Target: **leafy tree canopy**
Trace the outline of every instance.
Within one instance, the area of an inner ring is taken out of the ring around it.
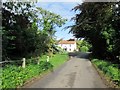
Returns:
[[[26,2],[5,2],[7,3],[3,3],[2,12],[2,30],[3,28],[2,37],[2,45],[3,51],[2,55],[3,60],[10,59],[16,59],[20,58],[25,57],[39,56],[46,53],[46,52],[53,51],[53,47],[52,47],[55,42],[54,34],[56,33],[55,27],[60,27],[65,23],[66,19],[64,19],[59,15],[57,15],[55,14],[38,7],[35,9],[34,3]]]
[[[114,59],[115,61],[119,60],[115,57],[120,56],[120,46],[118,46],[120,43],[120,39],[117,37],[120,37],[120,28],[119,30],[120,19],[119,14],[120,16],[120,2],[115,3],[105,2],[106,3],[100,2],[88,2],[84,2],[84,3],[73,8],[73,10],[77,11],[78,9],[79,13],[78,15],[77,13],[73,19],[75,21],[75,25],[72,26],[68,26],[71,28],[70,32],[71,32],[78,38],[84,38],[89,41],[92,45],[93,49],[93,54],[98,57],[101,58],[105,59],[105,58],[110,60]],[[117,8],[116,6],[117,4]]]

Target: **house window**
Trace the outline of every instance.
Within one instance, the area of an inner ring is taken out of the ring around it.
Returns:
[[[65,45],[64,50],[67,51],[67,47]]]
[[[67,51],[67,48],[64,48],[65,51]]]
[[[70,46],[71,48],[71,43]]]
[[[68,50],[71,51],[71,49]]]

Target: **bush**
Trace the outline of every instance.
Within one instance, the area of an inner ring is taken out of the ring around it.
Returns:
[[[119,75],[120,69],[118,69],[118,65],[114,64],[111,63],[106,61],[95,59],[93,59],[92,62],[101,70],[108,76],[110,77],[113,82],[116,82],[120,87],[120,73]]]
[[[88,47],[84,46],[83,45],[80,49],[81,52],[87,52],[89,50]]]
[[[18,86],[22,86],[25,81],[35,76],[40,75],[40,73],[41,73],[46,70],[51,69],[53,66],[49,63],[44,61],[40,61],[42,62],[38,65],[34,64],[30,64],[25,67],[27,68],[18,67],[14,65],[9,65],[3,68],[2,75],[2,86],[0,87],[5,88],[16,88]]]
[[[46,62],[47,56],[48,55],[43,55],[42,57],[36,58],[27,59],[26,62],[26,66],[27,67],[23,68],[22,67],[15,64],[16,65],[10,65],[12,64],[6,65],[5,64],[2,71],[2,75],[0,76],[2,79],[2,84],[0,84],[1,85],[0,87],[4,89],[11,88],[16,88],[18,86],[22,86],[25,82],[31,78],[39,75],[43,73],[42,72],[46,71],[47,70],[52,70],[54,65],[54,69],[55,68],[62,64],[66,61],[67,61],[68,57],[68,55],[66,54],[57,54],[53,57],[51,57],[49,62]],[[39,59],[40,60],[40,64],[38,65],[37,66],[37,62],[35,62]]]

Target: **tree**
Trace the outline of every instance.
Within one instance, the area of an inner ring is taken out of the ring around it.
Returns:
[[[120,62],[120,37],[119,39],[120,35],[120,1],[116,3],[115,2],[113,9],[113,14],[114,12],[113,16],[114,14],[113,19],[112,25],[115,30],[115,32],[113,38],[114,38],[113,43],[113,52],[116,57],[117,55],[117,61],[119,59]]]
[[[48,41],[47,46],[48,50],[47,50],[51,56],[51,54],[52,54],[55,48],[54,47],[55,43],[56,45],[55,34],[56,30],[55,29],[56,27],[60,27],[64,24],[66,24],[64,23],[68,20],[61,17],[61,16],[48,11],[43,9],[39,7],[37,7],[38,14],[41,15],[38,17],[42,17],[38,19],[38,23],[41,28],[40,28],[44,33],[48,35]]]
[[[30,17],[31,17],[30,9],[32,6],[31,4],[26,2],[27,3],[17,2],[5,2],[7,3],[3,3],[2,12],[2,25],[3,29],[2,40],[3,38],[2,42],[3,54],[2,52],[3,60],[4,60],[8,57],[10,58],[11,56],[11,58],[16,56],[20,56],[20,57],[25,55],[26,51],[25,52],[26,48],[26,45],[25,47],[26,40],[25,35],[24,37],[25,32],[30,24],[31,24],[29,18]]]
[[[86,52],[91,50],[91,44],[90,44],[85,40],[77,40],[77,49],[78,47],[79,51],[81,51],[85,48],[84,52],[85,50]]]
[[[56,31],[55,32],[55,27],[58,26],[60,27],[61,26],[65,23],[66,19],[62,19],[62,17],[53,13],[50,12],[42,9],[42,8],[35,9],[33,3],[26,2],[5,2],[7,3],[3,3],[2,12],[2,16],[3,16],[2,20],[3,24],[2,25],[3,29],[2,38],[3,38],[2,43],[3,48],[2,59],[5,60],[9,58],[10,59],[17,59],[25,57],[27,58],[35,56],[40,56],[45,53],[51,51],[53,47],[52,46],[55,42],[54,35]],[[39,17],[41,14],[42,18]],[[40,13],[35,13],[38,12]]]
[[[93,54],[98,57],[104,59],[113,59],[115,60],[117,54],[113,53],[114,49],[116,51],[113,47],[114,47],[116,39],[115,38],[117,35],[114,34],[117,33],[118,30],[114,27],[113,28],[113,23],[118,25],[118,23],[119,21],[116,22],[114,19],[114,17],[117,17],[114,15],[114,11],[115,11],[113,7],[116,3],[103,3],[99,2],[95,3],[90,3],[86,2],[81,5],[77,5],[73,10],[79,10],[80,12],[79,14],[75,14],[77,15],[73,18],[75,21],[75,25],[71,26],[71,31],[77,38],[81,38],[81,37],[86,39],[87,40],[92,44]]]

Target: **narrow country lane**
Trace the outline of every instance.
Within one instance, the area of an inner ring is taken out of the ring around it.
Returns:
[[[72,55],[75,57],[73,57],[67,62],[53,72],[47,75],[39,80],[38,80],[33,83],[27,85],[22,88],[107,88],[107,87],[103,82],[97,72],[94,68],[91,63],[88,59],[85,59],[85,57],[88,57],[84,54],[79,54],[78,56]]]

